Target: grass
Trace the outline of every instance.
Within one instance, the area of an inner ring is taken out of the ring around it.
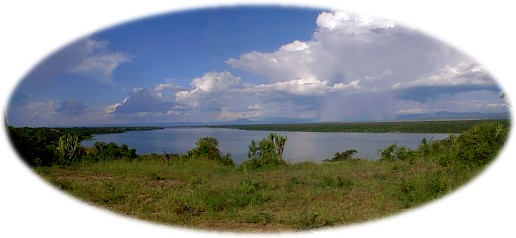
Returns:
[[[484,123],[442,140],[427,142],[424,138],[416,151],[394,144],[380,151],[381,159],[376,161],[345,158],[323,163],[305,162],[293,164],[276,162],[268,157],[254,158],[255,162],[236,166],[225,159],[216,147],[216,139],[204,138],[199,140],[198,147],[188,152],[186,156],[174,156],[169,160],[163,160],[161,155],[154,154],[103,160],[97,160],[98,154],[85,155],[84,159],[68,163],[33,167],[41,176],[64,191],[89,203],[128,216],[153,222],[198,229],[253,232],[274,231],[293,231],[345,225],[367,221],[399,213],[424,204],[447,194],[467,182],[491,162],[503,145],[509,131],[506,125],[498,123]],[[113,147],[109,154],[117,151],[125,148]]]
[[[214,160],[201,159],[179,160],[164,162],[148,154],[132,161],[122,160],[82,163],[70,166],[35,167],[35,171],[48,181],[64,191],[88,203],[128,216],[153,222],[198,229],[253,232],[263,232],[292,231],[344,225],[362,222],[399,213],[442,196],[463,184],[476,175],[480,169],[465,169],[458,172],[451,167],[442,166],[435,160],[397,161],[388,161],[348,160],[321,164],[307,162],[250,170],[240,167],[226,166]]]

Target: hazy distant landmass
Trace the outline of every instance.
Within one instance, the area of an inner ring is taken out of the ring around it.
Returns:
[[[471,112],[461,112],[463,113],[455,112],[441,111],[439,112],[426,113],[412,114],[400,115],[396,117],[396,120],[404,121],[405,120],[446,120],[459,119],[463,120],[466,119],[510,119],[510,112],[493,113]]]
[[[254,120],[245,118],[241,118],[236,120],[224,122],[167,122],[145,123],[112,124],[108,125],[100,125],[103,126],[144,126],[167,127],[191,127],[221,125],[253,125],[276,124],[293,124],[316,123],[326,123],[318,121],[314,118],[301,118],[279,117],[271,117],[269,118]],[[510,112],[493,113],[471,112],[462,112],[464,113],[455,112],[441,111],[439,112],[412,114],[408,114],[396,116],[393,120],[387,120],[390,121],[417,121],[440,120],[462,120],[501,119],[510,119]],[[357,123],[362,122],[368,122],[366,121],[353,121]],[[339,123],[335,121],[331,123]]]
[[[457,112],[441,111],[439,112],[425,113],[400,115],[396,116],[393,120],[386,120],[389,121],[413,121],[440,120],[465,120],[472,119],[470,120],[491,119],[510,119],[510,113],[508,112],[493,113],[473,112]],[[273,117],[258,120],[244,119],[239,119],[232,121],[227,122],[201,123],[194,123],[197,125],[215,125],[219,124],[230,125],[242,125],[265,124],[293,124],[312,123],[316,123],[321,122],[313,118],[293,118]],[[366,121],[352,121],[355,122],[368,122]],[[344,122],[349,122],[347,121],[341,121]]]

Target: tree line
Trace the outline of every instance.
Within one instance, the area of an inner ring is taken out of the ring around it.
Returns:
[[[120,133],[129,130],[144,130],[157,129],[153,127],[140,128],[31,128],[25,127],[21,128],[17,128],[9,126],[8,129],[11,141],[17,151],[24,162],[30,166],[70,165],[84,161],[89,161],[91,162],[122,159],[131,160],[139,157],[134,148],[129,148],[127,144],[118,145],[113,142],[108,143],[102,142],[95,142],[93,147],[85,147],[80,145],[80,142],[91,137],[91,133]],[[245,162],[250,168],[271,165],[286,164],[282,157],[287,137],[271,133],[270,135],[257,142],[253,140],[249,146],[249,160]],[[164,153],[161,157],[162,160],[167,162],[174,159],[209,159],[219,161],[226,165],[235,165],[230,153],[224,154],[218,149],[218,139],[211,137],[203,137],[198,140],[193,148],[183,155],[172,153]]]
[[[136,153],[136,149],[131,149],[125,144],[119,146],[115,143],[95,142],[92,148],[80,146],[80,142],[89,135],[90,130],[84,130],[70,129],[46,128],[19,128],[9,127],[9,133],[13,144],[25,162],[31,166],[68,165],[83,161],[99,161],[125,159],[130,160],[140,157]],[[503,145],[508,135],[509,129],[507,124],[495,122],[485,122],[476,125],[460,134],[450,134],[448,138],[442,140],[428,141],[424,138],[417,149],[412,149],[394,144],[378,151],[380,161],[392,161],[401,160],[410,162],[420,159],[435,160],[444,166],[453,165],[482,166],[490,162],[496,155]],[[288,137],[271,133],[259,141],[251,141],[248,148],[248,159],[241,165],[249,169],[275,166],[287,164],[282,156]],[[191,159],[209,159],[219,161],[225,165],[235,165],[229,153],[223,154],[218,147],[218,139],[211,137],[202,137],[196,142],[194,147],[185,154],[165,153],[159,158],[164,161]],[[338,152],[331,158],[323,160],[323,162],[335,162],[352,159],[357,152],[354,148]]]
[[[356,132],[379,133],[455,133],[459,133],[472,128],[477,125],[485,123],[499,123],[506,127],[510,124],[510,120],[500,119],[495,119],[491,120],[458,120],[436,121],[414,121],[392,122],[349,122],[321,123],[284,124],[264,124],[242,125],[222,125],[208,126],[214,128],[228,128],[248,130],[271,131],[294,131],[317,132]]]
[[[79,146],[81,141],[91,139],[93,134],[98,134],[121,133],[129,131],[134,131],[164,129],[160,127],[83,127],[55,128],[39,127],[39,128],[7,126],[11,142],[26,164],[33,166],[40,165],[63,164],[68,164],[83,159],[84,155],[93,156],[90,149]],[[113,143],[108,145],[108,151],[117,150],[123,151],[127,149],[129,151],[126,145],[119,146]],[[100,151],[101,155],[110,153]]]

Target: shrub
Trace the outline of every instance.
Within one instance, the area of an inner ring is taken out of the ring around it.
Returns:
[[[347,160],[351,159],[353,155],[357,153],[357,151],[353,149],[351,150],[347,150],[343,152],[339,153],[340,152],[335,153],[334,157],[330,159],[326,159],[322,161],[326,162],[333,162]]]
[[[221,162],[225,165],[235,165],[231,158],[231,154],[227,153],[226,155],[222,155],[221,151],[218,148],[218,139],[211,137],[204,137],[199,139],[196,143],[196,148],[193,149],[187,152],[186,157],[193,159],[207,159],[216,160]]]
[[[241,191],[247,194],[250,194],[265,188],[265,184],[261,181],[256,179],[252,179],[246,178],[241,182],[240,187]]]
[[[264,138],[258,142],[252,140],[249,146],[248,155],[249,160],[245,161],[243,165],[244,165],[250,168],[257,168],[269,166],[282,165],[286,163],[282,158],[282,154],[288,137],[286,137],[272,133],[265,138]]]
[[[415,175],[402,180],[402,182],[399,186],[399,191],[396,195],[405,208],[408,208],[420,205],[429,201],[436,198],[440,197],[449,191],[449,186],[440,174],[427,174],[423,175]]]
[[[393,144],[383,149],[385,150],[379,150],[380,158],[380,160],[389,161],[394,161],[398,160],[407,161],[411,161],[415,158],[416,154],[415,151],[403,146],[398,146],[397,144]]]
[[[495,157],[503,145],[508,135],[508,128],[498,123],[484,123],[476,126],[471,129],[464,132],[457,139],[457,143],[460,148],[456,156],[463,162],[473,167],[486,165],[488,163]]]
[[[59,137],[58,143],[54,151],[55,154],[54,163],[60,165],[69,165],[78,160],[78,156],[80,152],[79,143],[79,139],[77,135],[67,134]]]
[[[17,128],[10,126],[8,128],[10,138],[13,145],[16,149],[22,159],[30,166],[43,166],[50,165],[54,162],[55,154],[55,148],[57,145],[59,138],[64,134],[58,130],[47,128],[29,128],[25,127],[21,128]]]
[[[136,149],[129,149],[127,145],[125,144],[118,146],[116,143],[112,142],[108,143],[102,142],[95,142],[94,145],[96,152],[94,153],[94,157],[96,161],[110,160],[125,159],[133,159],[137,158]]]
[[[216,138],[210,137],[204,137],[199,139],[198,139],[196,143],[196,148],[193,149],[187,152],[187,155],[192,158],[196,159],[200,158],[219,159],[221,153],[217,146],[218,146],[218,141]]]

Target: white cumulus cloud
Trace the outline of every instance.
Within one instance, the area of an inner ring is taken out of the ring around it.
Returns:
[[[157,116],[176,118],[188,114],[192,111],[201,109],[205,110],[211,108],[214,112],[220,109],[219,100],[224,97],[225,93],[229,92],[233,89],[237,89],[243,87],[239,78],[226,71],[224,72],[209,72],[200,77],[193,79],[191,83],[192,88],[186,88],[168,83],[157,84],[151,87],[134,88],[122,102],[111,104],[103,108],[104,113],[111,114],[118,114],[133,115],[138,117]]]
[[[239,86],[241,82],[240,81],[240,77],[236,77],[229,72],[225,71],[223,72],[212,72],[206,73],[203,77],[195,78],[191,84],[195,91],[196,89],[207,92],[218,92],[226,90],[230,88]]]
[[[112,75],[116,68],[123,64],[131,61],[131,57],[125,53],[121,52],[111,52],[107,47],[110,42],[104,41],[98,41],[90,39],[86,39],[84,43],[84,53],[80,62],[71,68],[70,71],[77,74],[82,74],[99,81],[107,83],[111,83]]]
[[[201,77],[196,78],[191,82],[192,87],[191,89],[178,91],[175,95],[175,99],[179,102],[181,102],[194,108],[205,105],[213,106],[217,97],[218,97],[223,93],[231,89],[243,87],[240,77],[235,76],[229,72],[226,71],[222,72],[210,72],[205,74]]]
[[[379,120],[392,119],[400,114],[430,112],[442,110],[456,111],[473,110],[502,110],[500,100],[495,97],[496,93],[495,83],[485,70],[466,56],[454,49],[414,30],[403,27],[387,20],[339,11],[321,13],[315,20],[317,26],[310,40],[303,41],[296,39],[279,46],[273,52],[262,52],[256,51],[244,52],[238,57],[226,59],[225,63],[234,69],[258,76],[258,82],[250,83],[228,71],[207,73],[190,81],[191,88],[184,88],[169,84],[159,84],[152,88],[138,90],[130,94],[126,101],[105,107],[104,112],[158,112],[169,116],[196,115],[221,120],[278,116],[314,118],[324,121],[355,120]],[[102,49],[106,43],[92,44],[92,48]],[[472,101],[472,97],[489,97],[478,101]],[[441,87],[448,91],[440,92]]]
[[[335,11],[333,12],[324,12],[320,14],[317,18],[316,23],[319,28],[326,28],[332,30],[339,27],[342,28],[343,25],[347,25],[347,29],[361,29],[354,26],[362,27],[362,30],[364,27],[379,28],[387,28],[394,27],[395,23],[391,21],[385,20],[376,19],[370,16],[361,14],[363,15],[354,14],[343,11]]]
[[[300,51],[305,50],[309,48],[308,44],[305,42],[300,41],[296,40],[292,42],[282,46],[279,49],[279,51]]]
[[[361,80],[362,88],[367,89],[373,87],[386,89],[391,88],[393,84],[411,81],[425,75],[433,75],[445,65],[453,65],[465,61],[466,57],[453,49],[415,31],[397,25],[389,21],[343,12],[322,12],[316,20],[318,27],[309,41],[303,41],[295,40],[290,43],[280,46],[278,50],[273,52],[261,52],[253,51],[242,54],[239,58],[230,58],[225,62],[234,68],[260,75],[268,82],[288,82],[309,76],[313,77],[332,86],[336,84],[347,85],[357,80]],[[362,80],[374,76],[381,76],[381,80],[369,81]]]
[[[438,87],[448,87],[444,94],[454,95],[461,92],[486,89],[496,92],[495,83],[485,70],[462,53],[444,44],[414,30],[403,27],[387,20],[377,19],[369,16],[337,11],[320,13],[316,20],[317,28],[314,32],[311,40],[305,41],[295,40],[279,47],[276,51],[270,52],[251,51],[225,61],[231,67],[260,76],[265,82],[244,89],[247,93],[264,98],[264,102],[293,102],[297,105],[306,105],[317,109],[319,119],[334,120],[367,118],[372,119],[389,119],[401,112],[407,113],[416,108],[423,110],[437,110],[435,100],[429,100],[435,104],[416,104],[434,97],[439,98]],[[443,110],[464,107],[465,101],[457,102],[441,103]],[[412,102],[407,104],[408,99],[412,97]],[[434,87],[427,90],[420,87]],[[345,104],[344,110],[338,108]],[[420,96],[416,92],[425,92]],[[364,112],[364,108],[371,112]]]
[[[431,75],[422,77],[416,80],[396,83],[391,87],[394,89],[399,89],[420,86],[447,86],[470,85],[493,85],[494,81],[483,67],[476,63],[472,62],[459,62],[454,65],[445,65]]]

